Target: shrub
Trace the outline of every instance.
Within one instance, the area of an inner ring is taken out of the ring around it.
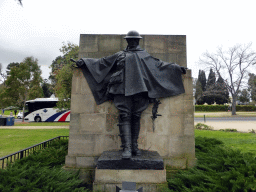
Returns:
[[[226,105],[195,105],[195,111],[204,111],[213,112],[224,111],[228,111],[228,106]],[[236,107],[236,111],[256,111],[256,106],[250,105],[237,105]]]
[[[195,125],[195,129],[204,130],[213,130],[213,127],[207,125],[202,123],[198,123]]]
[[[195,191],[224,191],[256,191],[255,179],[256,175],[256,158],[250,153],[242,153],[238,150],[234,150],[223,145],[221,141],[215,139],[211,139],[200,137],[196,137],[196,156],[198,160],[195,167],[185,171],[180,171],[176,174],[174,178],[168,178],[168,184],[170,191],[188,191],[186,192]]]
[[[88,191],[83,187],[82,180],[79,180],[79,172],[73,173],[66,171],[61,168],[65,161],[65,157],[67,154],[68,140],[61,140],[52,143],[50,147],[39,151],[37,151],[27,157],[17,161],[6,169],[0,170],[0,192],[19,191],[43,191],[47,192],[56,191],[64,192],[75,191]]]
[[[229,132],[237,132],[237,129],[221,129],[218,131]]]

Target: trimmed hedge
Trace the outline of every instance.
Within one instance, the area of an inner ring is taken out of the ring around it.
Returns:
[[[195,105],[195,111],[204,111],[213,112],[224,111],[228,111],[228,106],[226,105]],[[250,105],[237,105],[236,107],[236,111],[256,111],[256,106]]]

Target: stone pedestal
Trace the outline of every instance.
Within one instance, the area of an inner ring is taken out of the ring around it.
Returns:
[[[143,191],[146,192],[157,192],[161,185],[162,183],[162,185],[166,184],[166,170],[119,170],[101,169],[97,169],[96,167],[95,175],[95,179],[93,185],[93,190],[95,191],[99,190],[100,191],[115,191],[116,187],[117,186],[121,188],[122,184],[123,181],[136,182],[136,188],[138,188],[143,187]]]
[[[75,69],[72,81],[71,108],[71,115],[68,154],[66,157],[66,168],[79,168],[88,169],[90,174],[96,168],[97,160],[104,151],[120,149],[121,141],[119,136],[118,121],[118,112],[112,102],[106,102],[100,105],[96,105],[90,89],[80,69]],[[183,81],[185,89],[185,93],[180,95],[168,98],[160,98],[161,102],[158,111],[162,116],[155,119],[155,130],[153,133],[153,125],[151,117],[153,104],[149,105],[148,109],[143,112],[141,120],[141,128],[138,143],[139,149],[157,151],[163,159],[164,165],[167,169],[184,169],[194,166],[195,162],[194,118],[194,113],[192,83],[191,70],[188,70],[186,75],[183,75]],[[186,36],[182,35],[142,35],[143,38],[140,43],[140,46],[145,49],[153,56],[167,62],[174,62],[182,66],[186,67]],[[84,35],[80,35],[79,58],[83,57],[92,58],[99,58],[113,54],[125,48],[127,44],[123,37],[126,35]],[[152,170],[147,170],[153,172]]]

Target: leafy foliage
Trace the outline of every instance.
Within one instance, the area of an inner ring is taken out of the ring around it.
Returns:
[[[66,140],[54,141],[50,147],[43,150],[37,151],[27,157],[17,161],[6,169],[0,169],[0,191],[6,192],[13,191],[46,191],[53,192],[58,191],[62,192],[77,191],[88,191],[83,187],[82,180],[79,180],[79,172],[75,173],[76,174],[63,170],[61,167],[65,161],[65,157],[67,154],[68,141]]]
[[[202,123],[198,123],[195,125],[195,129],[204,130],[213,130],[213,127],[207,125]]]
[[[5,87],[3,92],[1,95],[1,99],[5,100],[6,105],[10,105],[22,107],[22,105],[24,105],[26,100],[30,99],[34,99],[38,97],[42,97],[43,96],[43,92],[41,87],[40,84],[42,82],[41,73],[42,73],[38,64],[38,60],[33,58],[34,57],[26,57],[20,64],[18,63],[12,63],[7,66],[10,68],[8,79],[5,82],[6,87]]]
[[[250,98],[250,96],[247,90],[245,89],[244,89],[240,92],[239,92],[238,96],[238,100],[243,103],[249,102]]]
[[[195,105],[195,111],[206,111],[211,112],[224,111],[228,111],[228,106],[226,105]],[[238,111],[256,111],[256,106],[250,105],[238,105],[236,106],[237,110]]]
[[[256,75],[252,73],[249,74],[248,85],[248,90],[250,93],[251,99],[254,101],[256,101]]]
[[[239,44],[229,48],[227,50],[223,50],[222,47],[218,47],[217,52],[213,53],[205,52],[198,62],[205,66],[214,70],[218,76],[222,76],[224,79],[227,88],[232,97],[232,115],[236,115],[236,104],[238,92],[242,85],[244,80],[249,73],[251,67],[256,64],[256,52],[251,49],[252,43],[244,45]]]
[[[68,42],[67,44],[62,43],[64,44],[60,50],[63,54],[63,56],[58,56],[53,62],[51,66],[52,68],[52,76],[50,77],[55,87],[55,91],[57,98],[58,96],[59,101],[56,106],[60,109],[69,109],[70,107],[71,90],[72,82],[73,71],[72,62],[69,60],[72,58],[76,60],[78,59],[79,47],[76,45],[72,43]]]
[[[222,142],[216,139],[201,137],[196,137],[196,155],[198,160],[196,167],[185,171],[180,171],[176,174],[174,178],[169,178],[168,183],[170,191],[203,191],[217,191],[256,191],[255,179],[256,175],[256,164],[255,157],[250,153],[242,153],[238,150],[233,150],[224,146]]]
[[[196,84],[196,90],[195,95],[196,103],[199,104],[203,104],[205,103],[203,95],[203,93],[206,89],[206,81],[205,72],[203,70],[199,70],[198,78]]]

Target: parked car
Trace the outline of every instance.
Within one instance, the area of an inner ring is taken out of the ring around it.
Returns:
[[[6,107],[5,110],[11,110],[18,109],[18,107],[12,106],[8,106],[10,107]]]
[[[19,112],[17,116],[18,119],[22,119],[23,117],[23,112]]]

